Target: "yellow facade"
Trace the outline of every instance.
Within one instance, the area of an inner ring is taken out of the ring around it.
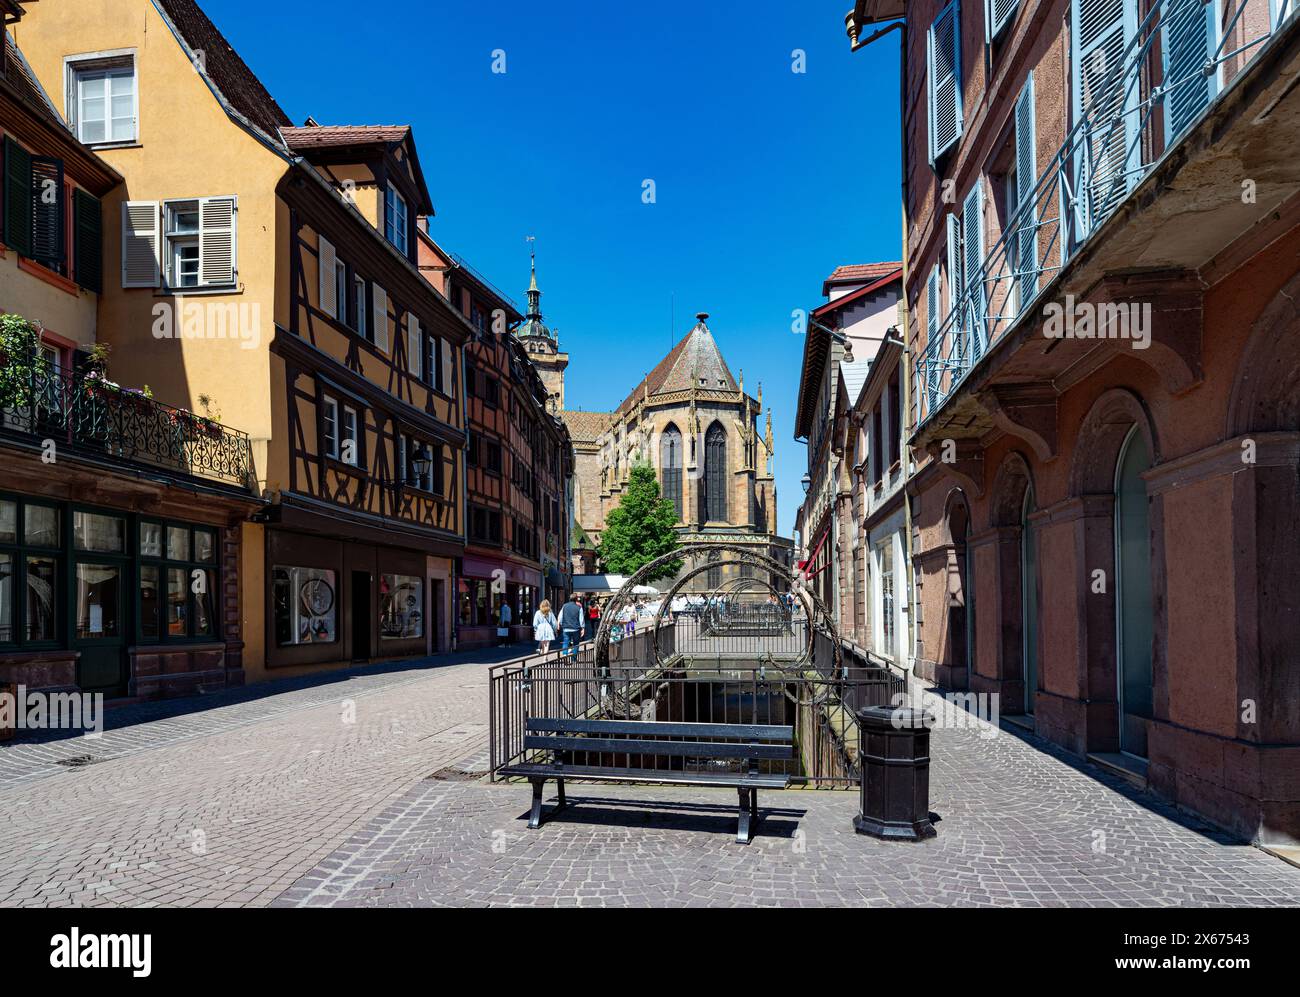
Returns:
[[[282,113],[266,95],[278,124],[271,134],[249,126],[224,104],[209,63],[228,54],[196,52],[149,0],[82,0],[34,5],[12,33],[65,119],[69,59],[132,57],[138,106],[135,141],[95,149],[126,179],[104,203],[104,291],[98,313],[98,337],[110,346],[109,376],[148,388],[157,400],[189,409],[249,433],[260,492],[273,503],[266,522],[243,524],[239,582],[244,668],[249,680],[347,664],[355,658],[412,654],[448,646],[446,631],[424,640],[386,641],[376,618],[369,648],[350,647],[343,614],[355,605],[351,578],[368,565],[378,594],[385,571],[420,575],[444,603],[426,608],[433,619],[451,620],[452,559],[463,546],[460,350],[470,328],[419,274],[412,251],[405,259],[383,240],[384,183],[402,183],[413,223],[422,187],[410,142],[382,152],[383,176],[376,173],[374,146],[352,163],[344,151],[315,168],[290,146]],[[337,553],[338,640],[332,648],[285,647],[275,627],[272,575],[285,550],[312,550],[312,536]],[[168,229],[181,205],[204,198],[234,199],[233,283],[170,291],[183,267]],[[321,302],[322,234],[347,269],[347,281],[361,280],[368,336],[359,333],[356,315],[336,315]],[[350,465],[321,446],[324,392],[358,411],[360,460]],[[398,440],[416,440],[440,459],[441,474],[428,489],[399,481]],[[125,287],[127,268],[139,264],[140,220],[151,215],[157,222],[158,287]],[[431,339],[447,378],[440,391],[430,383],[429,364],[407,356],[413,344]]]

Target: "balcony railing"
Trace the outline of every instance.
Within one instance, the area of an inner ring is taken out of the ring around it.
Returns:
[[[1001,236],[983,259],[971,259],[964,245],[949,254],[957,263],[946,284],[948,309],[940,316],[939,286],[926,286],[927,337],[916,359],[915,417],[918,428],[934,415],[998,338],[1029,310],[1064,265],[1110,217],[1162,157],[1203,115],[1223,85],[1241,72],[1295,9],[1298,0],[1157,0],[1136,25],[1126,45],[1099,44],[1081,60],[1079,85],[1086,93],[1086,111],[1072,127],[1046,170],[1026,190],[1004,221]]]
[[[53,440],[55,460],[64,453],[129,465],[142,465],[180,475],[229,483],[252,492],[256,487],[249,435],[186,410],[163,404],[134,390],[120,387],[96,375],[70,371],[49,363],[31,364],[30,376],[9,384],[0,400],[0,438],[21,438],[36,445]]]

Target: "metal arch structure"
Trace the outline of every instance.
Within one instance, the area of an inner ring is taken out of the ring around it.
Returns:
[[[752,589],[765,590],[771,595],[777,596],[781,594],[772,583],[769,577],[743,575],[723,583],[714,594],[718,602],[708,605],[706,615],[710,625],[721,629],[726,620],[728,609],[728,601],[734,597],[739,598]],[[778,604],[771,609],[778,617],[781,623],[788,627],[792,620],[792,611],[783,604]],[[720,563],[734,563],[732,562],[715,562],[707,567],[713,567]]]
[[[740,544],[709,542],[684,544],[644,565],[628,578],[605,609],[596,635],[594,654],[596,667],[600,673],[608,673],[611,632],[619,613],[634,602],[636,587],[644,584],[668,563],[681,559],[704,559],[704,563],[684,574],[662,598],[654,620],[651,637],[654,663],[661,666],[665,664],[660,645],[659,634],[665,612],[686,582],[705,571],[730,564],[747,565],[767,574],[767,586],[775,593],[776,588],[771,579],[787,579],[791,592],[798,598],[808,621],[807,641],[803,652],[793,664],[800,667],[810,660],[816,632],[820,630],[828,636],[833,658],[832,674],[839,674],[842,668],[840,642],[837,629],[827,607],[807,585],[799,573],[766,554]],[[714,553],[727,556],[726,560],[707,562],[708,556]],[[774,661],[773,665],[780,670],[780,665]]]

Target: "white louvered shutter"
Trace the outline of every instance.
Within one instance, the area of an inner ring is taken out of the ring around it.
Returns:
[[[986,40],[991,42],[997,38],[1005,27],[1013,21],[1018,4],[1018,0],[986,0],[985,22],[986,26]]]
[[[407,312],[407,362],[408,372],[417,377],[422,376],[422,351],[423,335],[419,319],[414,314]]]
[[[200,199],[200,228],[199,251],[200,283],[204,285],[229,285],[235,283],[236,271],[236,228],[237,206],[235,197],[209,197]]]
[[[451,344],[445,339],[440,339],[439,343],[442,357],[442,372],[440,390],[449,396],[457,394],[458,389],[458,383],[453,366],[453,356]]]
[[[958,0],[954,0],[936,16],[928,35],[929,137],[929,159],[932,164],[959,139],[962,131],[962,103],[960,61],[960,10]]]
[[[1128,162],[1136,164],[1140,152],[1136,140],[1138,86],[1126,84],[1123,63],[1127,44],[1135,31],[1136,0],[1071,0],[1072,73],[1074,96],[1074,122],[1089,119],[1083,133],[1083,147],[1076,159],[1075,190],[1081,192],[1076,207],[1077,241],[1085,237],[1126,194],[1133,178],[1126,176]]]
[[[374,343],[381,352],[388,352],[388,301],[386,293],[378,284],[373,284],[372,287]]]
[[[159,201],[128,201],[123,204],[122,217],[122,287],[127,288],[159,287],[161,280],[160,257],[160,232],[161,222]]]
[[[966,336],[966,357],[972,364],[982,355],[984,343],[984,284],[983,187],[981,178],[977,177],[974,185],[963,203],[962,216],[962,273],[965,283],[965,308],[963,326]]]
[[[1037,254],[1036,153],[1035,130],[1034,79],[1031,71],[1016,103],[1015,116],[1016,200],[1020,217],[1014,245],[1008,255],[1015,259],[1018,285],[1018,303],[1021,310],[1033,298],[1037,290],[1040,269]]]
[[[1206,75],[1202,69],[1214,53],[1215,24],[1213,18],[1217,5],[1213,3],[1198,3],[1193,0],[1185,0],[1170,9],[1164,19],[1162,52],[1164,67],[1164,85],[1169,88],[1165,109],[1168,134],[1166,145],[1171,145],[1208,105],[1217,90],[1215,74]]]
[[[337,313],[336,257],[334,245],[322,236],[318,236],[319,304],[320,311],[333,318]]]

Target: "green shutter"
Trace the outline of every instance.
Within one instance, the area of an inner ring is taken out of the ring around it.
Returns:
[[[82,287],[96,293],[102,293],[102,204],[98,199],[80,189],[74,191],[74,256],[75,278]]]
[[[30,257],[32,250],[33,207],[31,157],[27,151],[7,136],[4,143],[4,242],[21,255]]]

